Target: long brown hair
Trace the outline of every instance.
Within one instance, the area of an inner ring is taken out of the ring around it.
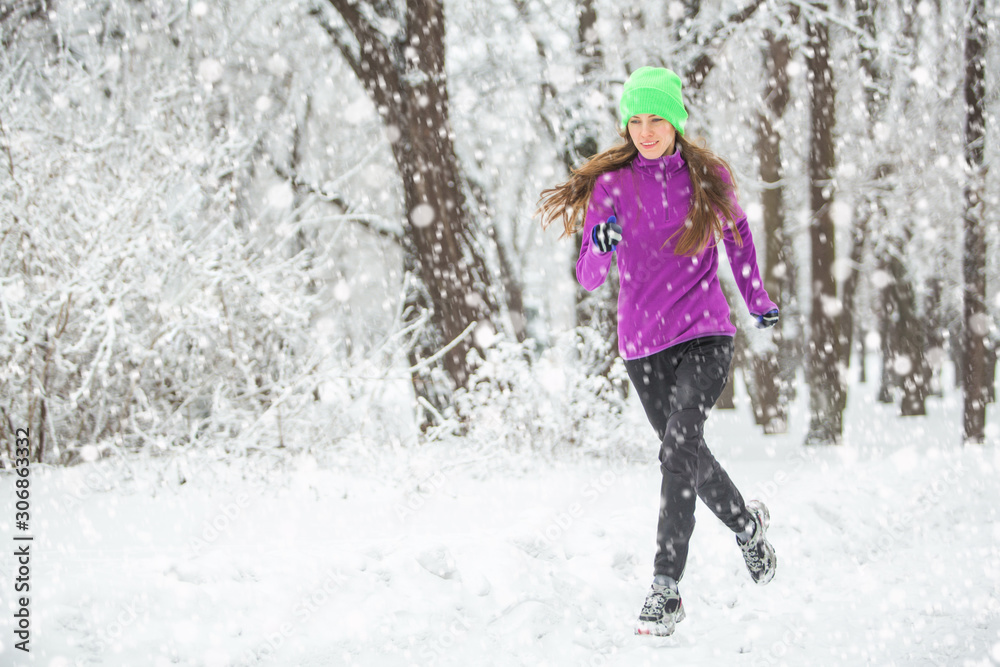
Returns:
[[[732,230],[738,245],[742,246],[742,239],[736,226],[736,206],[731,196],[736,187],[729,164],[705,146],[703,141],[696,143],[676,134],[676,150],[680,150],[686,162],[692,184],[692,203],[684,228],[665,241],[664,246],[677,234],[681,235],[674,251],[677,255],[695,256],[703,252],[709,244],[721,238],[724,230],[722,219],[727,221]],[[639,152],[625,128],[619,132],[624,142],[595,155],[579,168],[572,169],[570,178],[566,182],[541,192],[537,213],[544,229],[556,220],[561,220],[564,228],[563,236],[570,236],[582,229],[586,212],[597,178],[603,174],[631,165]]]

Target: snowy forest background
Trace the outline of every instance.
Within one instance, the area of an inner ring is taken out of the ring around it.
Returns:
[[[1000,665],[1000,506],[996,350],[1000,344],[997,0],[793,0],[489,0],[0,0],[0,533],[13,534],[15,430],[31,429],[32,654],[12,649],[12,558],[0,559],[0,662],[21,665],[495,664],[972,665]],[[737,294],[730,301],[739,332],[732,383],[708,423],[706,438],[746,495],[767,500],[780,570],[772,585],[754,588],[726,529],[700,521],[682,591],[689,618],[668,641],[640,641],[631,631],[649,581],[659,481],[654,440],[616,355],[614,278],[592,295],[580,292],[573,274],[578,244],[533,217],[540,191],[565,180],[571,167],[616,141],[617,97],[629,72],[645,64],[669,66],[684,78],[690,136],[700,137],[732,163],[771,295],[783,314],[775,330],[756,331]]]
[[[663,2],[624,8],[612,2],[328,2],[7,2],[3,4],[2,107],[2,420],[5,443],[18,426],[31,426],[35,460],[66,463],[107,452],[221,446],[228,450],[320,447],[342,440],[408,442],[485,429],[495,413],[515,418],[516,428],[492,433],[530,446],[600,448],[606,433],[584,426],[596,412],[610,412],[625,390],[620,362],[614,360],[613,289],[581,296],[571,276],[576,247],[532,219],[539,192],[565,179],[568,168],[614,141],[617,95],[628,72],[643,63],[670,66],[684,75],[693,133],[732,161],[782,321],[772,337],[741,332],[738,362],[764,432],[785,432],[789,399],[810,392],[809,443],[839,442],[849,367],[866,353],[878,360],[867,376],[904,415],[924,414],[926,397],[940,394],[940,368],[954,360],[967,390],[964,439],[985,439],[985,399],[992,401],[998,336],[997,171],[987,168],[996,158],[996,3]],[[734,320],[747,329],[743,304],[734,302]]]

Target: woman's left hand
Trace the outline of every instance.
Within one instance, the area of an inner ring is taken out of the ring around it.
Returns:
[[[773,326],[779,321],[779,312],[777,309],[773,309],[764,314],[756,316],[756,327],[759,329],[765,329]]]

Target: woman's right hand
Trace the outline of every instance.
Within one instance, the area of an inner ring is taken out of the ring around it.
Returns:
[[[605,254],[609,252],[614,251],[617,245],[622,239],[622,227],[616,223],[616,216],[610,216],[607,221],[597,224],[593,230],[592,237],[595,251],[601,254]]]

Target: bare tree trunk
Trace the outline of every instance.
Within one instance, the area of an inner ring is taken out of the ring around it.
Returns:
[[[837,283],[833,268],[836,252],[835,228],[831,212],[833,197],[835,98],[830,57],[828,26],[822,16],[812,15],[807,21],[811,129],[809,155],[810,198],[812,217],[810,240],[812,263],[812,296],[807,364],[810,393],[810,423],[805,444],[840,444],[846,395],[841,374],[842,350],[840,304],[837,298]],[[826,14],[827,6],[823,3],[814,5],[820,14]]]
[[[577,10],[578,17],[577,32],[577,52],[581,64],[580,68],[581,82],[588,86],[593,85],[594,72],[599,72],[603,65],[603,51],[598,37],[597,26],[597,15],[595,0],[579,0]],[[594,128],[576,128],[572,137],[573,150],[577,159],[587,159],[598,152],[598,143]],[[567,162],[568,168],[573,165]]]
[[[468,330],[479,322],[489,323],[495,308],[491,301],[491,282],[482,253],[473,236],[473,226],[463,188],[464,180],[453,145],[445,64],[445,21],[442,3],[432,0],[406,0],[405,16],[398,16],[396,4],[376,1],[328,0],[340,15],[357,44],[356,48],[337,27],[323,25],[364,86],[382,118],[392,142],[392,153],[402,178],[408,224],[403,245],[411,266],[419,277],[433,326],[434,346],[455,345],[443,356],[443,365],[453,385],[463,387],[472,371],[467,355],[474,345]],[[386,37],[370,17],[373,12],[379,18],[394,19],[402,26],[395,37]],[[413,379],[418,396],[428,379]],[[363,13],[365,4],[372,11]]]
[[[757,149],[760,165],[760,174],[764,187],[761,197],[764,223],[765,249],[765,263],[764,286],[769,295],[784,309],[786,301],[792,294],[788,281],[789,260],[785,235],[785,220],[783,176],[781,149],[782,136],[774,124],[783,116],[789,100],[789,81],[787,68],[790,57],[788,38],[778,38],[769,30],[765,35],[767,46],[764,54],[766,79],[763,98],[767,107],[758,114],[757,135]],[[752,361],[754,381],[757,396],[756,419],[768,435],[787,432],[788,386],[778,358],[790,359],[790,355],[782,352],[787,346],[783,334],[783,324],[772,328],[774,347],[763,354],[755,356]]]
[[[909,238],[905,237],[898,239],[894,239],[888,260],[897,299],[895,325],[891,334],[895,344],[895,354],[890,360],[897,384],[901,389],[900,416],[920,416],[926,414],[925,401],[927,393],[923,327],[916,311],[916,296],[903,259],[904,248],[909,244]]]
[[[843,284],[843,310],[842,333],[844,341],[845,364],[850,367],[852,354],[855,347],[855,334],[858,326],[855,320],[856,299],[860,273],[860,268],[864,259],[871,219],[873,215],[866,199],[855,208],[851,230],[850,271]],[[861,359],[862,367],[861,372],[864,376],[863,359]],[[859,350],[859,355],[863,353]]]
[[[896,385],[901,389],[900,402],[900,416],[925,416],[929,374],[925,351],[927,321],[919,311],[914,280],[908,267],[903,259],[912,241],[912,223],[907,215],[902,222],[902,230],[892,235],[889,244],[889,271],[894,281],[897,306],[895,325],[890,331],[895,354],[888,362],[892,365]],[[919,31],[915,6],[904,6],[903,50],[915,53]],[[904,102],[904,110],[909,107],[912,92],[907,92]]]
[[[871,196],[861,197],[855,208],[851,230],[850,271],[843,284],[843,336],[845,340],[845,350],[846,362],[849,368],[854,345],[855,323],[855,300],[871,219],[880,204],[881,194],[878,185],[869,189]],[[855,13],[861,38],[858,42],[859,54],[868,120],[868,138],[873,140],[873,129],[877,120],[881,119],[885,103],[884,90],[887,86],[885,73],[877,66],[875,47],[877,35],[873,12],[874,8],[872,0],[854,0]],[[885,175],[881,166],[876,169],[875,179],[876,183]],[[860,373],[864,374],[864,359]]]
[[[858,379],[859,383],[863,384],[867,383],[867,342],[865,336],[859,336],[857,347],[859,368]]]
[[[961,373],[964,377],[964,407],[963,420],[964,440],[968,443],[983,444],[985,440],[987,389],[987,355],[986,342],[989,321],[985,306],[986,294],[986,237],[983,216],[983,198],[986,168],[984,164],[985,132],[984,108],[985,92],[986,21],[984,0],[971,0],[965,35],[965,51],[966,71],[964,92],[966,113],[965,135],[965,157],[968,167],[968,180],[965,188],[964,291],[964,346]]]
[[[890,162],[877,160],[871,176],[873,184],[856,204],[851,231],[850,271],[843,285],[843,313],[842,334],[845,341],[844,350],[846,364],[850,365],[857,326],[854,319],[856,299],[861,267],[870,238],[871,220],[885,212],[884,195],[889,186],[886,180],[896,171]],[[877,51],[878,35],[874,18],[875,4],[873,0],[854,0],[855,12],[861,37],[858,41],[859,59],[863,80],[865,105],[868,116],[868,138],[875,151],[884,156],[893,154],[891,148],[877,147],[873,129],[877,122],[883,120],[887,99],[887,91],[890,87],[889,74],[877,65]]]
[[[996,341],[991,341],[986,347],[985,374],[985,397],[986,403],[996,403],[996,396],[995,383],[998,360],[997,344]]]
[[[947,326],[943,312],[943,280],[939,277],[929,279],[926,310],[928,322],[927,327],[927,348],[928,374],[927,387],[928,395],[939,397],[943,396],[943,390],[941,378],[942,367],[945,357]]]
[[[878,261],[879,274],[887,277],[887,283],[879,290],[879,306],[877,315],[879,328],[881,368],[880,373],[880,382],[877,399],[880,403],[889,404],[895,401],[894,395],[896,386],[896,376],[892,369],[892,359],[896,356],[895,345],[895,336],[896,322],[898,318],[899,301],[896,282],[890,279],[891,273],[888,259],[884,258]]]

